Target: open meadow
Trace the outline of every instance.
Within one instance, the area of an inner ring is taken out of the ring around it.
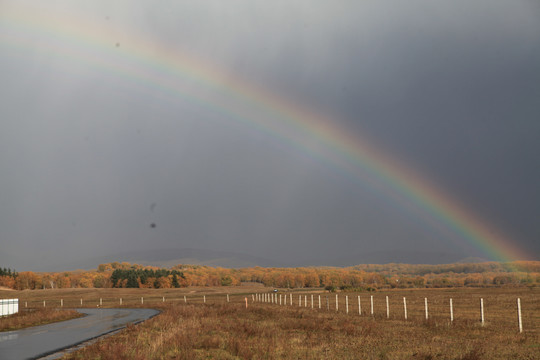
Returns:
[[[76,289],[13,291],[0,296],[19,297],[21,309],[42,307],[67,308],[81,307],[150,307],[162,310],[161,314],[156,317],[66,356],[71,359],[203,359],[207,358],[230,359],[449,359],[537,359],[540,352],[540,290],[524,288],[435,289],[329,293],[321,290],[272,291],[273,289],[254,285],[224,288],[142,289]],[[523,333],[519,332],[517,309],[517,297],[521,300]],[[484,325],[481,321],[481,298],[484,305]],[[450,299],[452,299],[454,321],[450,320]],[[407,304],[407,318],[405,321],[404,296]],[[426,298],[428,303],[428,319],[425,310]],[[373,316],[371,312],[371,296],[373,296]],[[361,314],[359,313],[358,296],[360,296]],[[336,310],[336,294],[339,303]]]
[[[84,316],[77,311],[70,309],[59,310],[52,308],[34,308],[24,310],[17,313],[0,319],[0,332],[7,331],[11,331],[33,326],[43,325],[55,322],[63,321]]]

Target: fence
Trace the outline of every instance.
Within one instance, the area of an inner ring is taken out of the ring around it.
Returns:
[[[19,299],[0,299],[0,316],[4,316],[11,315],[19,312]]]
[[[527,298],[528,309],[524,317],[522,313],[522,299],[506,297],[485,298],[478,296],[461,296],[457,294],[453,297],[434,296],[430,297],[418,296],[367,295],[349,294],[313,294],[287,293],[283,294],[271,293],[259,293],[253,295],[254,302],[265,304],[329,311],[368,317],[379,320],[387,319],[391,320],[420,321],[451,326],[457,323],[462,325],[495,326],[500,326],[515,329],[521,333],[526,329],[532,331],[537,331],[540,323],[539,311],[540,307],[536,298]]]
[[[121,307],[150,306],[157,303],[211,304],[230,303],[246,303],[246,299],[253,304],[263,304],[310,309],[314,311],[329,311],[356,316],[369,317],[376,320],[420,321],[451,326],[455,324],[471,326],[501,326],[521,332],[526,331],[538,332],[540,321],[540,302],[535,294],[523,294],[522,298],[511,296],[492,296],[485,294],[455,293],[451,295],[445,293],[425,295],[401,294],[363,294],[353,293],[343,294],[284,292],[262,292],[249,294],[200,294],[196,295],[172,294],[165,296],[136,296],[125,294],[125,297],[78,297],[39,299],[21,299],[21,307],[26,308],[51,307],[56,308],[67,307],[71,308],[84,307]]]

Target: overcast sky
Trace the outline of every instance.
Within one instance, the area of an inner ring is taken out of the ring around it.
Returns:
[[[232,109],[243,104],[225,83],[201,83],[182,74],[168,73],[167,80],[183,89],[181,94],[126,75],[123,69],[135,65],[139,74],[154,74],[160,70],[151,63],[136,62],[139,38],[200,62],[321,115],[350,135],[362,137],[445,192],[465,208],[505,235],[520,249],[538,260],[540,256],[540,5],[538,1],[255,1],[251,0],[177,1],[1,1],[0,13],[0,266],[23,270],[52,268],[51,264],[126,251],[175,248],[227,250],[288,262],[312,263],[371,252],[429,251],[452,254],[457,260],[471,256],[490,257],[468,241],[396,203],[381,190],[255,125],[250,119],[238,120]],[[213,104],[213,100],[227,105],[228,111]]]

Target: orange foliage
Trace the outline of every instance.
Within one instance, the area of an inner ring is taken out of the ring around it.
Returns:
[[[492,262],[472,264],[424,265],[396,264],[378,265],[360,265],[347,268],[325,267],[295,268],[264,268],[260,267],[233,269],[195,265],[177,265],[172,268],[183,275],[177,277],[177,286],[237,286],[244,282],[257,282],[269,287],[290,288],[322,287],[347,289],[406,288],[441,287],[532,286],[540,286],[540,262],[526,261],[508,263],[498,263]],[[161,269],[157,267],[147,267],[135,264],[113,262],[109,264],[100,264],[97,270],[59,273],[44,273],[22,272],[14,276],[0,276],[0,285],[19,290],[30,289],[63,288],[73,287],[78,288],[105,288],[112,287],[111,275],[114,270],[152,270],[157,274]],[[147,278],[143,281],[137,280],[139,287],[152,288],[173,288],[173,275],[162,275]],[[126,279],[119,279],[115,287],[124,287],[128,285]]]
[[[11,288],[15,288],[15,286],[16,282],[14,277],[10,276],[0,276],[0,286]]]

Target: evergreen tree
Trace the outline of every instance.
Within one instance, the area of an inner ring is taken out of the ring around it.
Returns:
[[[136,273],[134,270],[130,270],[127,278],[127,282],[126,287],[129,288],[138,288],[139,286],[137,279]]]
[[[148,272],[146,271],[141,271],[139,275],[141,282],[141,284],[146,284],[148,275]]]
[[[119,269],[115,269],[111,275],[110,279],[113,287],[117,287],[117,283],[121,278],[121,274]]]
[[[178,274],[174,273],[173,272],[172,285],[175,288],[179,288],[180,286],[179,282],[178,281],[177,275]]]

